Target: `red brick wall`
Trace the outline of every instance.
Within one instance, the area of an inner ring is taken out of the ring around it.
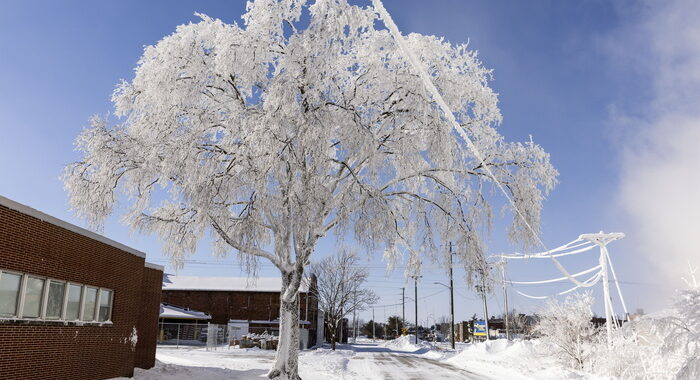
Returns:
[[[174,305],[208,313],[213,317],[210,323],[227,324],[230,319],[246,320],[274,320],[279,318],[280,298],[280,292],[220,291],[167,290],[162,290],[162,302]],[[306,293],[300,293],[300,317],[303,321],[306,316]],[[316,314],[317,304],[314,297],[310,297],[308,305],[309,311],[308,315],[310,320]]]
[[[0,269],[4,269],[107,288],[114,290],[112,317],[113,325],[97,326],[81,326],[37,321],[29,323],[18,321],[0,320],[0,379],[100,379],[132,375],[136,355],[140,364],[153,363],[145,357],[154,354],[155,339],[151,350],[148,338],[157,334],[154,322],[139,321],[140,317],[151,317],[150,313],[139,314],[140,310],[153,307],[155,291],[142,289],[144,282],[152,286],[154,274],[144,267],[144,259],[109,245],[0,205]],[[134,327],[138,329],[139,341],[144,340],[137,355],[128,340]],[[157,286],[159,292],[161,282],[159,277]],[[142,305],[142,296],[146,303]]]
[[[146,267],[144,271],[142,290],[141,313],[139,319],[139,335],[136,349],[135,366],[141,368],[152,368],[155,364],[155,353],[157,341],[158,327],[158,322],[160,310],[161,289],[163,277],[162,271]]]

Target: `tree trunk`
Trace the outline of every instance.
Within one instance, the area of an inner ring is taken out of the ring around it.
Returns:
[[[331,344],[332,350],[336,350],[336,333],[334,329],[331,333]]]
[[[285,301],[283,295],[289,288],[292,282],[293,277],[302,275],[291,271],[290,273],[282,273],[282,285],[280,303],[280,324],[279,339],[274,366],[268,374],[268,378],[279,380],[301,380],[298,373],[299,339],[299,304],[298,289],[292,289],[294,293],[294,297],[291,302]]]

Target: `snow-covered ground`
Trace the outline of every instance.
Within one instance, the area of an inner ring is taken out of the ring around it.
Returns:
[[[536,343],[528,342],[508,342],[504,340],[475,344],[460,344],[455,352],[443,345],[439,346],[426,342],[412,343],[412,337],[407,336],[393,341],[381,342],[361,341],[357,344],[339,345],[336,351],[325,348],[303,351],[300,357],[300,376],[306,380],[365,379],[504,379],[512,380],[525,379],[597,379],[595,376],[563,369],[550,358],[537,354]],[[136,369],[135,380],[180,380],[259,379],[265,376],[274,359],[274,352],[257,349],[230,349],[224,348],[214,351],[208,351],[203,348],[179,348],[160,345],[157,352],[157,366],[149,370]]]

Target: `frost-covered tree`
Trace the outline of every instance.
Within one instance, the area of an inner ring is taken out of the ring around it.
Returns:
[[[594,346],[597,342],[597,331],[592,322],[593,315],[592,308],[593,299],[590,293],[580,293],[568,297],[562,302],[554,300],[548,302],[546,307],[542,310],[538,324],[534,327],[534,332],[542,337],[542,341],[546,350],[564,363],[576,369],[583,369],[592,354]]]
[[[614,332],[613,347],[609,351],[603,343],[596,348],[594,371],[599,374],[622,379],[674,379],[683,380],[700,378],[700,279],[696,276],[698,269],[691,267],[686,289],[681,290],[675,298],[675,303],[672,308],[639,318],[623,325],[620,329]]]
[[[690,280],[687,281],[688,289],[681,291],[675,305],[675,309],[678,315],[675,321],[675,328],[673,333],[666,338],[666,345],[674,348],[681,353],[684,357],[681,367],[676,374],[676,379],[683,379],[700,378],[700,279],[696,274],[699,268],[691,268],[691,273]]]
[[[439,241],[455,240],[469,279],[474,264],[484,260],[482,232],[488,230],[492,216],[488,192],[497,181],[508,190],[525,219],[514,216],[509,232],[510,239],[527,244],[534,239],[524,220],[537,229],[543,197],[555,184],[557,174],[544,150],[533,142],[507,143],[495,129],[501,120],[496,95],[488,86],[491,74],[465,45],[453,45],[438,37],[410,34],[407,39],[461,125],[484,157],[481,162],[465,144],[459,143],[444,116],[372,8],[349,5],[345,0],[260,0],[249,3],[242,24],[228,23],[202,15],[200,22],[179,26],[174,33],[145,48],[132,80],[120,82],[113,95],[114,119],[94,117],[76,141],[83,160],[68,166],[63,174],[73,210],[97,228],[114,209],[118,198],[127,202],[124,221],[138,231],[159,234],[165,251],[179,266],[209,231],[217,254],[235,253],[252,273],[261,258],[279,267],[282,278],[279,346],[271,378],[298,378],[298,287],[318,240],[329,234],[352,237],[369,251],[382,250],[390,266],[406,253],[409,271],[418,272],[422,253],[438,261]]]
[[[374,291],[363,286],[369,276],[369,271],[361,265],[361,261],[355,252],[347,249],[341,249],[337,255],[328,256],[311,266],[311,271],[317,278],[316,295],[319,309],[323,312],[325,322],[329,327],[329,338],[331,342],[332,350],[336,349],[337,338],[336,334],[345,316],[364,310],[369,305],[376,303],[378,298]]]

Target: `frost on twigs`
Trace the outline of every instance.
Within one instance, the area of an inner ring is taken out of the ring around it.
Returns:
[[[674,306],[668,310],[645,316],[627,323],[614,332],[613,346],[611,351],[606,350],[601,346],[595,352],[593,372],[622,379],[700,379],[700,284],[696,278],[697,269],[690,267],[690,278],[685,278],[688,288],[681,290],[676,298]]]
[[[597,330],[592,323],[593,314],[592,309],[593,298],[590,293],[580,293],[568,297],[562,302],[551,300],[541,312],[539,321],[534,330],[536,334],[541,335],[543,346],[547,353],[555,357],[565,364],[576,369],[590,369],[590,359],[596,349],[597,337]]]
[[[201,15],[200,22],[178,26],[175,32],[145,49],[131,80],[121,82],[112,95],[116,120],[95,117],[75,141],[83,160],[67,166],[63,176],[73,210],[95,228],[115,209],[116,199],[126,200],[128,209],[122,220],[138,231],[157,234],[174,263],[180,265],[208,232],[214,237],[215,252],[221,256],[234,251],[251,272],[262,258],[275,264],[288,279],[282,292],[283,302],[294,303],[301,277],[318,240],[330,232],[351,237],[369,251],[383,251],[391,264],[408,251],[410,268],[415,273],[423,255],[440,262],[440,242],[454,240],[462,263],[470,274],[475,263],[484,259],[483,236],[492,221],[488,193],[497,181],[507,189],[529,223],[537,228],[543,197],[555,184],[557,174],[543,149],[534,143],[506,143],[495,129],[501,120],[496,94],[487,86],[492,74],[465,45],[453,45],[437,37],[412,34],[407,38],[446,101],[483,156],[484,164],[458,139],[387,31],[379,28],[374,9],[349,5],[344,1],[260,0],[250,3],[242,26]],[[532,240],[515,218],[510,236],[525,243]],[[308,23],[299,21],[302,13],[309,12]],[[495,175],[486,174],[487,165]]]

